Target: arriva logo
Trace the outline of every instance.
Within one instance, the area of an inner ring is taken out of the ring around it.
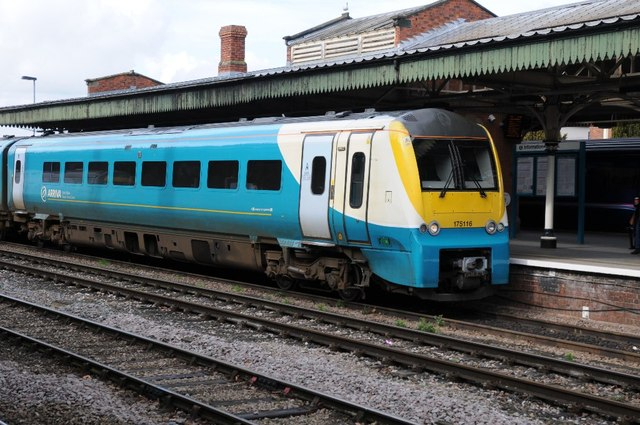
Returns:
[[[42,186],[41,191],[41,198],[43,202],[46,202],[48,198],[58,198],[58,199],[62,198],[62,193],[60,189],[47,189],[46,186]]]

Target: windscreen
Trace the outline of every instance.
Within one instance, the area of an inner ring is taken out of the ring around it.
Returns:
[[[489,140],[439,139],[416,138],[413,142],[415,152],[423,191],[468,191],[475,190],[484,194],[484,190],[498,190],[495,162]]]

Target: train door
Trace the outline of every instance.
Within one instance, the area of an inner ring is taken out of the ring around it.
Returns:
[[[23,197],[25,165],[26,151],[26,147],[18,147],[15,152],[14,167],[12,190],[12,195],[14,206],[16,210],[24,210],[25,206]]]
[[[344,207],[343,213],[344,227],[347,241],[350,242],[369,244],[369,236],[367,226],[368,193],[369,179],[369,170],[371,147],[372,133],[352,133],[349,138],[346,164]]]
[[[300,187],[300,202],[299,217],[303,236],[307,238],[332,239],[329,223],[329,202],[332,148],[334,135],[310,135],[305,138],[303,146],[303,154]]]

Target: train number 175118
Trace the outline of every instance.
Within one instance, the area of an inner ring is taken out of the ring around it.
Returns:
[[[453,223],[456,228],[472,227],[472,221],[470,220],[455,220]]]

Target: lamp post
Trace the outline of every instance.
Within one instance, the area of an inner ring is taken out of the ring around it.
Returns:
[[[20,77],[24,80],[32,81],[33,83],[33,102],[35,105],[36,99],[36,82],[37,78],[32,76],[25,76],[27,75]],[[35,136],[35,128],[34,126],[33,133]]]
[[[24,80],[28,80],[33,82],[33,103],[37,102],[36,101],[36,82],[37,78],[32,76],[22,76],[21,78]]]

